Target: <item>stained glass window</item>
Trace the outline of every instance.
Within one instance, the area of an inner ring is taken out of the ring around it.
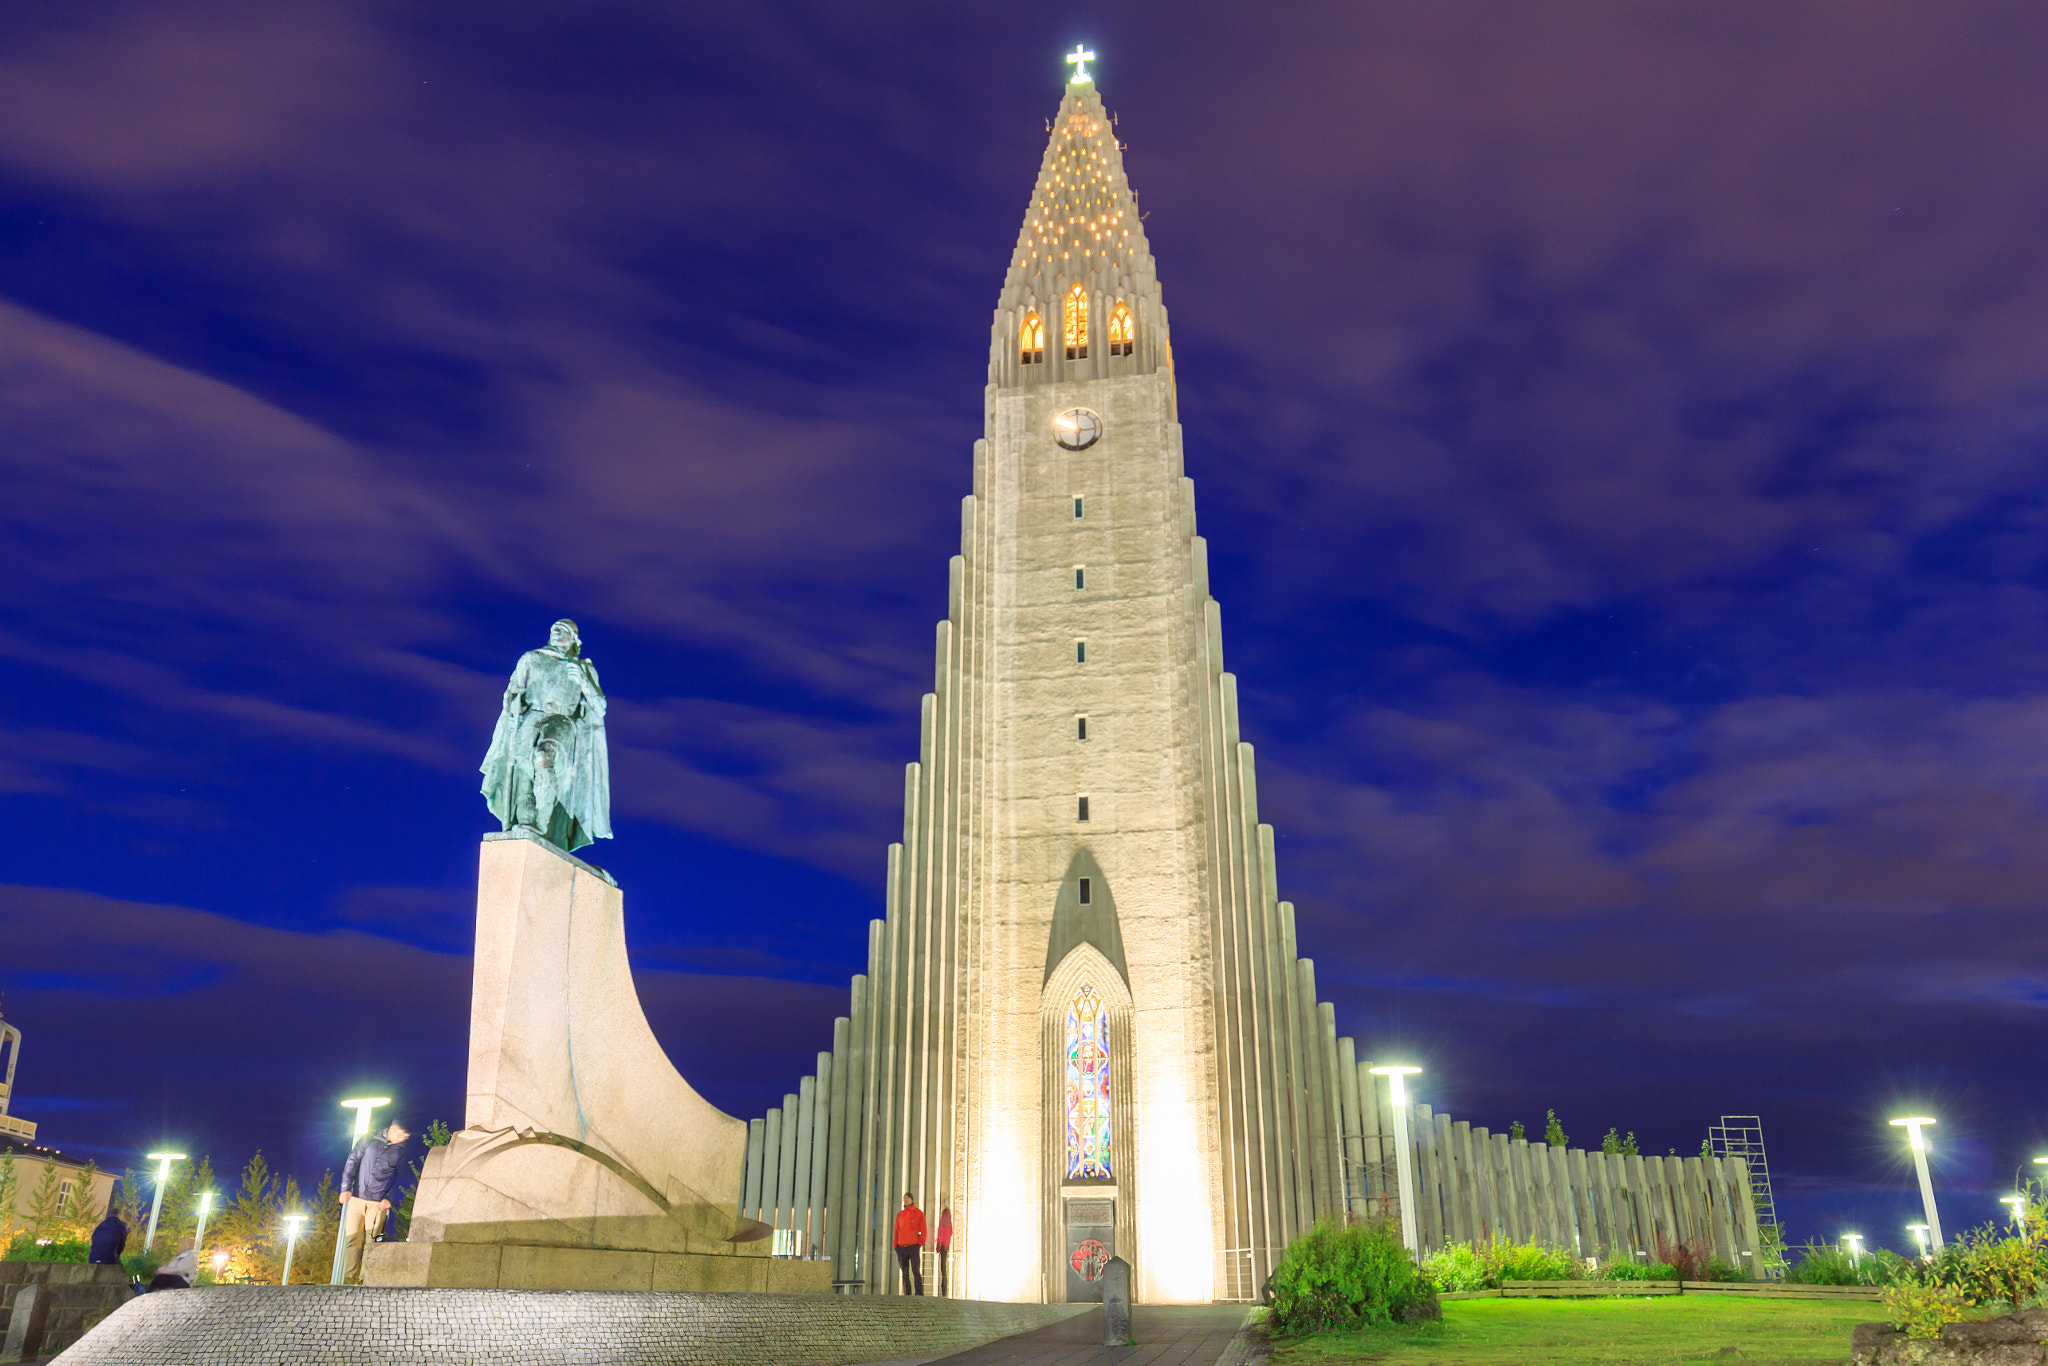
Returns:
[[[1112,313],[1108,329],[1109,349],[1111,356],[1130,356],[1133,352],[1135,324],[1133,316],[1125,303],[1119,302]]]
[[[1026,364],[1042,363],[1044,358],[1045,332],[1043,323],[1036,312],[1028,314],[1022,325],[1020,339],[1021,363]]]
[[[1066,295],[1064,307],[1064,341],[1066,357],[1071,360],[1085,358],[1088,354],[1089,324],[1089,299],[1084,285],[1076,284]]]
[[[1112,1177],[1110,1098],[1111,1092],[1107,1013],[1093,985],[1084,985],[1070,1004],[1066,1026],[1066,1175],[1067,1179],[1107,1178]]]

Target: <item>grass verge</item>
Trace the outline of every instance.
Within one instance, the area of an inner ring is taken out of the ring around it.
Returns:
[[[1745,1302],[1702,1296],[1589,1300],[1485,1299],[1445,1303],[1443,1325],[1335,1335],[1273,1343],[1272,1366],[1319,1366],[1323,1363],[1366,1361],[1392,1366],[1675,1366],[1679,1363],[1740,1362],[1750,1366],[1800,1366],[1847,1361],[1853,1325],[1880,1319],[1884,1309],[1875,1303]]]

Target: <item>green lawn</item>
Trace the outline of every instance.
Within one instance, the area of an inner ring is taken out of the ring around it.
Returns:
[[[1743,1302],[1701,1295],[1611,1300],[1483,1299],[1445,1303],[1443,1327],[1324,1337],[1274,1344],[1273,1366],[1316,1366],[1323,1362],[1368,1361],[1396,1366],[1654,1366],[1700,1362],[1768,1363],[1777,1366],[1848,1362],[1852,1326],[1882,1318],[1882,1306],[1869,1302],[1840,1304],[1821,1301]]]

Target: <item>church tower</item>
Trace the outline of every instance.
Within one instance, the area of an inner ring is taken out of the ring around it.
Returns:
[[[871,924],[868,966],[816,1074],[751,1127],[742,1213],[800,1234],[781,1245],[834,1257],[840,1281],[894,1294],[893,1218],[906,1192],[953,1230],[949,1293],[996,1300],[1098,1299],[1101,1262],[1122,1255],[1141,1303],[1248,1297],[1290,1239],[1319,1217],[1364,1208],[1358,1065],[1294,944],[1291,906],[1277,898],[1271,828],[1259,824],[1251,747],[1239,739],[1235,680],[1223,668],[1220,621],[1183,457],[1169,319],[1114,127],[1082,62],[1061,103],[994,314],[984,410],[937,649],[934,689],[923,701],[919,760],[906,768],[904,840],[889,850],[886,917]]]

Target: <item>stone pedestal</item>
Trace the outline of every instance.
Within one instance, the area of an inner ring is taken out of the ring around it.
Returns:
[[[791,1273],[712,1265],[706,1259],[765,1263],[767,1226],[737,1216],[746,1126],[703,1100],[672,1065],[644,1020],[623,941],[623,894],[608,875],[524,830],[484,837],[480,855],[466,1123],[449,1144],[431,1150],[422,1171],[408,1243],[377,1245],[366,1259],[365,1281],[383,1284],[649,1289],[664,1278],[676,1287],[793,1288]]]

